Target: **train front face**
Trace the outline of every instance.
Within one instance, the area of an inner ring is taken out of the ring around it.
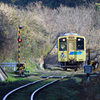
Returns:
[[[77,36],[71,35],[69,36],[62,36],[58,38],[58,60],[60,67],[64,67],[62,68],[67,67],[67,69],[69,65],[78,65],[82,63],[84,60],[85,62],[86,57],[86,53],[85,38],[82,36]]]

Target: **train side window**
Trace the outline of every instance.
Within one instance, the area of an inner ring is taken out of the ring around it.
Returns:
[[[77,50],[84,50],[84,39],[83,38],[79,38],[79,36],[76,40],[77,45],[75,46],[77,46]]]
[[[67,39],[66,38],[63,38],[59,39],[59,51],[67,51]]]

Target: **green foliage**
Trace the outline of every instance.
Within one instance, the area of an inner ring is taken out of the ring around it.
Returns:
[[[100,9],[100,3],[96,3],[95,5],[96,7],[96,11],[99,11]]]
[[[43,51],[43,55],[46,57],[50,50],[50,46],[52,45],[48,44],[50,45],[46,44],[45,46],[45,50]]]
[[[36,63],[35,64],[35,65],[37,69],[41,69],[39,65]]]
[[[16,81],[16,78],[12,77],[7,77],[7,80],[6,78],[5,83],[13,82]]]
[[[31,60],[27,60],[26,64],[25,65],[25,69],[31,73],[33,73],[36,69],[35,62],[34,64]]]

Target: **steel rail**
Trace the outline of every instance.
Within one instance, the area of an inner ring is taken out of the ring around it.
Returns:
[[[63,76],[60,78],[49,83],[48,83],[37,89],[32,93],[30,100],[34,100],[34,97],[37,92],[44,88],[48,86],[61,80],[65,78],[69,78],[70,77],[75,73],[77,72],[74,72],[72,73],[71,74],[67,76]],[[53,79],[53,76],[52,77]]]
[[[15,90],[13,90],[6,94],[2,100],[6,100],[8,96],[9,96],[13,93],[19,90],[28,86],[33,85],[39,82],[46,80],[50,78],[53,78],[55,76],[49,76],[44,79],[39,80],[26,84],[14,89]],[[71,76],[61,76],[60,80],[66,77],[67,77],[67,78]],[[53,82],[49,83],[48,84],[52,84],[56,82],[57,81],[59,81],[59,79],[56,80],[52,83]],[[72,72],[72,74],[73,74],[73,73]],[[59,77],[58,76],[58,78],[59,78]],[[48,86],[49,85],[47,85],[47,86]],[[46,86],[45,85],[45,87],[46,87]]]
[[[3,100],[6,100],[8,96],[15,92],[16,91],[17,91],[28,86],[35,84],[42,81],[46,80],[50,78],[52,78],[52,76],[50,76],[44,79],[39,80],[26,84],[14,89],[14,90],[11,91],[4,96]]]
[[[56,80],[51,82],[45,85],[44,85],[41,87],[37,89],[32,93],[31,98],[30,100],[34,100],[34,96],[37,92],[46,87],[60,80],[58,79]]]

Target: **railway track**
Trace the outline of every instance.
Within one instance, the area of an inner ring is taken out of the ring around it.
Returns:
[[[65,78],[70,78],[73,74],[77,73],[75,72],[71,73],[70,75],[64,76],[49,76],[43,79],[38,80],[24,85],[17,88],[11,91],[4,96],[3,100],[7,100],[8,98],[9,97],[19,90],[20,90],[29,86],[32,86],[40,82],[47,80],[51,78],[57,78],[57,79],[40,87],[34,91],[33,89],[34,92],[31,94],[30,100],[34,100],[34,97],[36,94],[37,93],[42,89],[43,89],[48,86],[57,82]]]
[[[32,85],[33,85],[42,81],[49,79],[51,76],[48,77],[44,79],[39,80],[26,84],[19,87],[11,91],[4,96],[3,100],[7,100],[8,96],[12,95],[14,93],[19,90],[29,86]]]
[[[36,93],[40,91],[42,89],[46,87],[59,81],[65,78],[70,78],[72,74],[73,75],[75,73],[77,72],[75,72],[67,76],[59,76],[58,75],[59,79],[53,81],[44,85],[41,87],[37,89],[32,93],[31,98],[30,100],[36,100],[34,98]],[[58,78],[55,76],[53,77],[51,78]]]

